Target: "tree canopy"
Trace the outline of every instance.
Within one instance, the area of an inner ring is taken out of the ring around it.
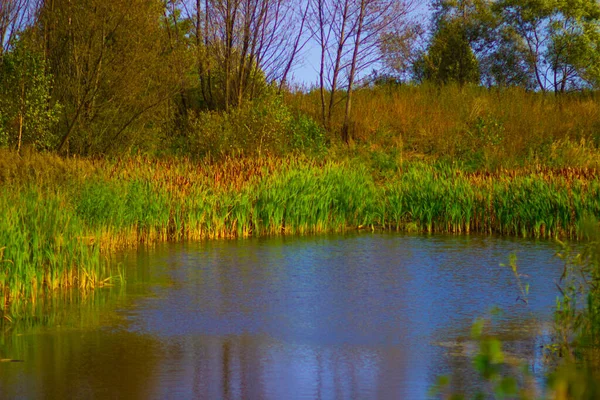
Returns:
[[[404,82],[515,87],[542,92],[562,93],[579,90],[596,90],[600,85],[600,4],[595,0],[432,0],[429,26],[412,18],[415,0],[190,0],[12,0],[0,2],[0,145],[19,149],[23,146],[89,155],[161,147],[163,138],[183,142],[193,136],[199,114],[227,113],[261,104],[281,104],[265,97],[276,96],[289,88],[290,78],[309,47],[316,51],[321,125],[332,131],[331,121],[334,109],[345,109],[343,128],[337,132],[346,141],[352,134],[352,96],[369,69],[377,72],[371,75]],[[251,131],[250,123],[240,125]]]

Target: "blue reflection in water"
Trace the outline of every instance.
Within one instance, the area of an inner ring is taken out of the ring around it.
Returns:
[[[465,358],[458,369],[470,370],[469,353],[455,354],[465,347],[469,348],[469,329],[475,317],[486,315],[493,304],[505,310],[499,319],[499,332],[510,333],[506,346],[516,345],[515,349],[524,356],[540,357],[539,325],[549,319],[555,296],[553,281],[559,276],[560,265],[553,257],[553,248],[549,243],[477,237],[375,235],[326,238],[278,239],[255,241],[220,242],[174,249],[155,263],[155,274],[167,274],[174,286],[154,288],[158,298],[139,303],[131,330],[154,336],[167,343],[178,342],[184,337],[203,346],[217,339],[210,353],[222,357],[213,361],[213,370],[226,363],[220,378],[209,382],[221,381],[222,394],[233,397],[280,398],[361,398],[373,396],[411,398],[424,396],[437,374],[454,372],[447,356]],[[532,290],[528,307],[515,300],[519,294],[513,274],[508,267],[500,267],[511,252],[517,252],[521,272],[528,275]],[[187,371],[199,362],[199,356],[188,360]],[[187,380],[178,382],[178,387],[186,387]]]
[[[554,282],[561,274],[561,264],[553,256],[555,248],[552,243],[476,236],[420,236],[385,234],[359,234],[355,235],[228,241],[158,246],[155,250],[127,253],[127,294],[117,308],[100,312],[102,328],[81,326],[76,329],[50,328],[47,332],[17,336],[0,350],[27,361],[20,366],[0,365],[0,391],[10,397],[88,398],[327,399],[395,398],[423,399],[438,375],[452,375],[457,388],[468,390],[475,385],[470,359],[475,347],[468,335],[473,321],[495,305],[504,309],[496,327],[508,351],[541,372],[541,346],[556,297]],[[519,293],[511,270],[498,264],[507,262],[510,253],[516,251],[521,272],[530,276],[523,279],[532,286],[528,306],[516,300]]]

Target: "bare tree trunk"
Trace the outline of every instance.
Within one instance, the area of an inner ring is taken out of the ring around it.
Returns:
[[[242,104],[244,89],[244,84],[246,69],[247,58],[250,47],[251,35],[251,27],[254,21],[257,4],[256,3],[257,0],[245,0],[244,7],[243,18],[244,16],[242,42],[237,70],[238,70],[237,79],[236,97],[238,106]]]
[[[351,63],[351,67],[348,79],[348,83],[346,105],[344,121],[342,132],[342,138],[346,144],[349,142],[349,127],[351,111],[353,86],[355,78],[360,45],[361,45],[363,25],[364,23],[364,18],[366,7],[366,0],[361,0],[360,10],[357,27],[356,36],[355,36],[353,53]]]
[[[19,133],[18,138],[17,153],[21,153],[20,152],[22,140],[23,126],[23,110],[20,110],[19,115]]]
[[[170,16],[173,23],[173,33],[171,30],[169,23],[169,14],[168,3],[164,5],[163,14],[170,48],[173,53],[181,45],[180,38],[179,26],[177,18],[175,1],[172,0],[168,2],[171,4]],[[178,108],[179,115],[178,128],[185,131],[185,127],[188,121],[188,103],[186,93],[185,72],[184,68],[180,62],[177,62],[176,66],[179,83],[178,93],[181,103]]]
[[[35,11],[36,4],[31,0],[2,0],[0,3],[0,59],[2,59],[4,52],[10,48],[15,38],[27,25],[31,23],[31,18]]]
[[[231,99],[231,90],[232,64],[234,52],[235,26],[239,5],[240,4],[239,0],[226,0],[225,21],[226,30],[225,35],[225,58],[224,62],[225,68],[225,110],[229,112]]]
[[[298,54],[306,43],[305,41],[303,45],[300,45],[301,39],[304,33],[304,29],[307,18],[310,4],[307,0],[306,7],[302,13],[300,26],[289,58],[288,62],[285,67],[279,86],[278,91],[280,94],[287,81],[287,77],[293,65],[294,61]]]
[[[344,0],[344,6],[341,18],[339,22],[341,26],[337,40],[337,49],[332,74],[333,74],[328,107],[328,112],[327,121],[330,123],[335,102],[335,96],[337,89],[338,79],[340,74],[344,48],[347,40],[346,31],[348,22],[349,4],[349,0]]]
[[[205,59],[207,60],[206,69],[206,81],[208,97],[208,104],[210,108],[214,108],[214,97],[212,89],[212,74],[210,61],[205,54]],[[211,22],[210,18],[209,9],[209,0],[205,0],[205,12],[204,35],[204,48],[206,52],[208,50],[210,41],[209,36],[209,27]]]
[[[320,88],[321,110],[322,122],[324,126],[328,127],[328,122],[326,114],[325,84],[325,68],[327,44],[327,40],[325,34],[324,0],[318,0],[318,14],[319,38],[321,50],[320,65],[319,80]]]
[[[202,38],[201,33],[201,15],[202,11],[201,4],[202,4],[201,0],[196,0],[195,5],[195,25],[196,65],[200,86],[201,91],[203,99],[206,99],[207,95],[205,85],[205,80],[204,73],[203,62],[201,54]]]
[[[321,103],[321,117],[326,128],[330,130],[333,111],[337,103],[336,95],[342,86],[346,88],[346,105],[341,135],[343,140],[348,142],[350,138],[350,127],[354,84],[360,72],[381,60],[383,56],[381,50],[383,41],[387,35],[400,29],[408,29],[408,25],[402,20],[417,2],[413,0],[312,0],[311,28],[320,47],[321,53],[319,80]],[[344,72],[347,72],[347,80],[342,81]]]
[[[25,101],[25,82],[21,82],[21,94],[19,114],[18,119],[19,117],[19,130],[18,137],[17,152],[20,153],[22,143],[23,127],[24,123]]]

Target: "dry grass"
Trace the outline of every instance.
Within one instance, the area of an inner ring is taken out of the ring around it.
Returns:
[[[513,168],[519,166],[539,164],[556,167],[596,167],[600,165],[598,147],[600,143],[600,105],[595,94],[577,94],[558,96],[527,92],[520,89],[510,89],[504,90],[450,86],[441,88],[423,85],[418,87],[408,86],[390,86],[357,90],[353,102],[353,136],[356,142],[368,145],[373,150],[399,149],[408,157],[416,155],[463,162],[472,168],[481,169]],[[299,93],[288,96],[287,102],[295,109],[308,114],[319,121],[320,107],[318,92],[305,94]],[[334,133],[340,130],[343,116],[343,107],[337,106],[331,124]]]

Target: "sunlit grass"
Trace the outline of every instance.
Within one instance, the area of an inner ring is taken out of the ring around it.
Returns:
[[[463,233],[475,232],[534,237],[576,237],[578,226],[587,214],[600,217],[600,183],[597,170],[588,168],[528,168],[470,173],[449,164],[397,160],[383,173],[361,157],[338,160],[315,160],[302,157],[242,159],[226,159],[216,164],[205,164],[183,159],[154,159],[142,157],[108,160],[59,159],[45,154],[32,154],[24,158],[14,157],[12,170],[4,171],[4,184],[0,190],[0,286],[1,310],[8,310],[17,301],[34,302],[43,294],[74,288],[86,291],[117,282],[119,273],[105,259],[117,249],[168,241],[175,241],[334,232],[359,229],[377,229],[426,232]],[[49,170],[69,171],[67,176]]]
[[[395,148],[408,157],[424,157],[461,162],[470,169],[492,169],[541,165],[556,167],[600,167],[600,106],[595,93],[576,93],[560,96],[529,92],[518,88],[502,89],[488,89],[480,87],[438,86],[385,85],[380,87],[356,89],[353,99],[353,113],[351,131],[355,141],[375,150],[388,151]],[[311,116],[314,120],[321,121],[321,108],[318,90],[313,92],[288,94],[286,100],[292,109]],[[332,140],[337,140],[344,118],[344,107],[338,106],[334,111],[330,124]]]

